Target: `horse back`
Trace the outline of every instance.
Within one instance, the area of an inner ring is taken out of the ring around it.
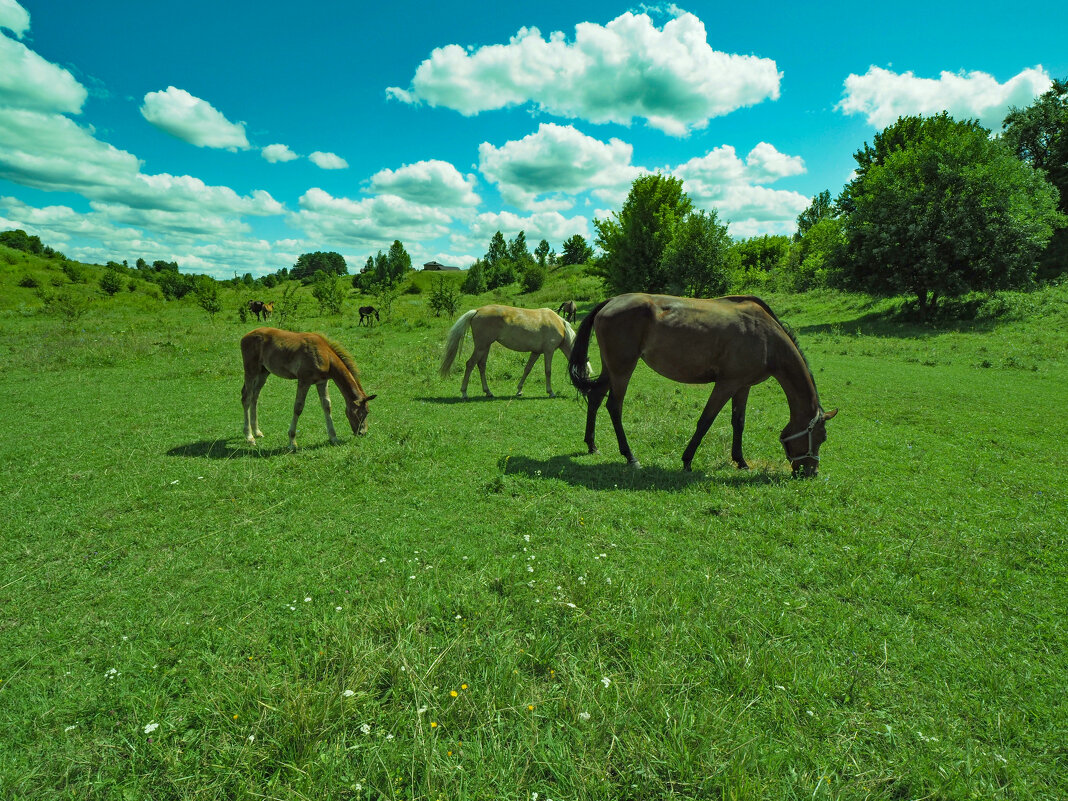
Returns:
[[[299,333],[272,328],[260,327],[246,334],[241,341],[241,349],[246,373],[266,370],[272,374],[284,378],[317,382],[325,379],[329,368],[332,349],[323,336],[313,333]]]
[[[595,321],[595,328],[603,359],[624,365],[640,358],[661,375],[683,383],[706,383],[727,378],[752,384],[767,379],[771,355],[777,348],[777,333],[781,328],[762,300],[745,297],[698,299],[636,293],[615,298],[602,309]]]

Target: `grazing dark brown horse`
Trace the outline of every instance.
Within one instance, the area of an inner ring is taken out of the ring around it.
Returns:
[[[621,453],[632,465],[639,466],[628,444],[621,420],[621,409],[630,378],[639,358],[660,374],[675,381],[694,384],[714,382],[715,385],[682,458],[685,470],[690,470],[694,454],[719,411],[729,399],[732,403],[732,458],[740,469],[748,468],[741,451],[746,404],[751,387],[773,376],[785,391],[791,418],[779,437],[795,474],[815,476],[818,468],[820,446],[826,439],[825,421],[835,416],[837,409],[825,413],[821,408],[813,376],[793,337],[761,299],[748,296],[699,299],[643,294],[624,294],[602,303],[593,309],[580,326],[569,361],[569,374],[574,385],[588,400],[585,441],[591,454],[597,451],[594,439],[596,413],[605,395]],[[592,332],[596,332],[602,366],[602,374],[594,379],[584,367]]]
[[[488,305],[467,312],[458,319],[447,334],[446,347],[440,370],[442,377],[447,376],[468,328],[472,331],[474,346],[473,352],[467,363],[460,394],[466,399],[468,382],[474,366],[478,365],[485,395],[492,397],[486,379],[486,362],[491,345],[496,342],[511,350],[531,353],[517,388],[517,395],[521,395],[524,382],[540,354],[544,356],[546,388],[549,397],[554,396],[551,384],[551,364],[555,350],[559,348],[568,358],[576,333],[570,325],[549,308],[531,310],[500,305]]]
[[[257,320],[267,320],[273,311],[274,302],[265,302],[257,300],[252,300],[248,302],[248,309],[256,316]]]
[[[375,307],[368,305],[370,306],[365,306],[359,307],[359,325],[365,324],[365,319],[370,327],[374,321],[380,321],[379,313]]]
[[[298,381],[297,392],[289,435],[291,449],[296,449],[296,428],[309,388],[314,384],[319,393],[330,441],[337,445],[338,440],[331,417],[331,406],[327,391],[327,380],[333,380],[345,399],[345,412],[355,435],[367,434],[368,402],[376,397],[365,393],[360,383],[358,371],[352,358],[341,346],[316,333],[299,333],[270,328],[257,328],[242,337],[241,346],[244,369],[244,383],[242,391],[245,437],[252,444],[263,435],[258,426],[257,416],[258,396],[269,374]]]
[[[577,305],[573,300],[569,300],[562,303],[558,308],[556,312],[569,322],[574,323],[577,317]]]

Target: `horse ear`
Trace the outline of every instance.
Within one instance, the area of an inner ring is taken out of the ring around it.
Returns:
[[[376,398],[378,394],[373,394],[371,395],[365,396],[364,400],[362,401],[365,403]]]
[[[835,417],[838,412],[838,408],[837,407],[828,412],[824,412],[823,418],[825,421]]]

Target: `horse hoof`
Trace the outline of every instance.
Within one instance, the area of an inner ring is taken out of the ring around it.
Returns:
[[[599,449],[597,447],[593,446],[589,446],[588,450],[588,454],[597,454],[599,453]]]
[[[748,464],[743,460],[741,460],[736,463],[737,465],[737,469],[742,470],[749,470],[750,468]]]
[[[628,462],[629,467],[635,470],[641,470],[642,467],[639,461],[635,459]]]
[[[684,462],[683,464],[683,468],[685,472],[692,472],[691,462]]]

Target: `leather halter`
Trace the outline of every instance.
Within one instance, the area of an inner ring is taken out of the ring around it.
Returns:
[[[819,457],[813,447],[813,435],[814,429],[818,423],[824,419],[824,412],[820,408],[815,416],[808,424],[806,428],[794,434],[787,436],[780,436],[780,441],[785,451],[787,442],[808,435],[808,452],[799,456],[790,456],[788,452],[786,454],[791,463],[810,458],[819,463]]]

